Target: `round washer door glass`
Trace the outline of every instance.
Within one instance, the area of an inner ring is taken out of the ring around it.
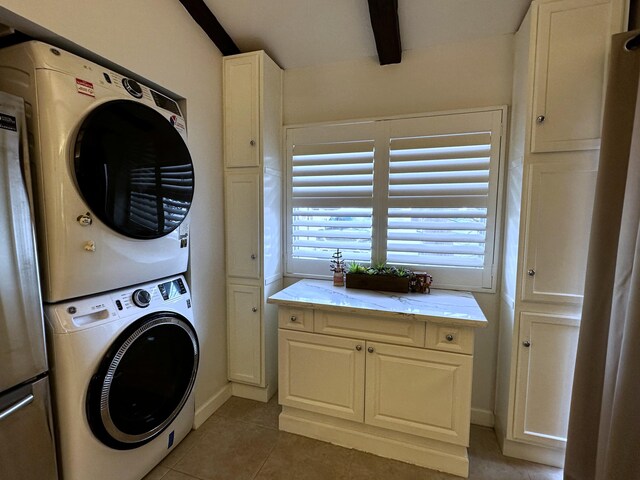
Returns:
[[[159,312],[143,317],[128,327],[110,347],[89,385],[86,408],[89,424],[96,437],[110,447],[122,450],[136,448],[150,441],[162,432],[180,412],[192,391],[197,371],[199,354],[196,334],[191,324],[183,317],[175,313]]]
[[[106,102],[93,110],[82,123],[76,140],[74,162],[76,178],[80,192],[96,216],[112,229],[131,238],[150,239],[162,237],[176,229],[185,218],[191,205],[194,189],[194,171],[190,154],[181,136],[166,118],[153,109],[142,104],[125,100]]]

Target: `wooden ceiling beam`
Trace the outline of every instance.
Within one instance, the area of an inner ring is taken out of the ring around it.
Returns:
[[[180,2],[191,16],[213,42],[224,56],[237,54],[241,52],[214,15],[204,2],[203,0],[180,0]]]
[[[398,0],[368,0],[369,9],[372,27],[376,44],[380,65],[400,63],[402,54],[398,14]]]

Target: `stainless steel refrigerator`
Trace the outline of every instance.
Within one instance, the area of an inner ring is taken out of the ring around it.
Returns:
[[[0,92],[0,478],[10,480],[57,480],[53,428],[51,413],[42,310],[32,218],[28,192],[28,164],[26,160],[28,153],[23,99]]]

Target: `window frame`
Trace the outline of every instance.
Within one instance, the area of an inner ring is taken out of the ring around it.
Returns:
[[[482,273],[480,281],[475,280],[471,283],[457,281],[455,277],[461,277],[460,272],[455,272],[456,267],[408,267],[416,270],[425,269],[434,276],[434,287],[459,290],[493,293],[497,292],[498,282],[499,253],[501,250],[504,183],[504,173],[506,169],[507,116],[508,106],[489,107],[371,118],[285,125],[283,131],[283,143],[285,155],[284,185],[285,191],[284,214],[285,219],[284,258],[284,277],[301,278],[332,279],[328,266],[331,258],[327,258],[326,273],[321,273],[306,271],[301,272],[292,270],[292,255],[293,177],[292,173],[293,143],[289,140],[294,132],[298,134],[305,129],[319,129],[330,141],[340,141],[357,140],[346,133],[341,137],[331,136],[329,132],[334,132],[347,125],[351,128],[360,125],[366,130],[373,131],[375,146],[381,141],[386,142],[392,137],[390,129],[394,128],[393,122],[400,120],[414,121],[436,117],[451,116],[454,123],[461,120],[454,118],[463,115],[484,112],[491,114],[491,150],[492,154],[489,175],[489,191],[487,201],[487,220],[485,242],[485,267],[477,270]],[[389,174],[389,153],[383,149],[376,148],[374,152],[374,177],[372,223],[372,262],[386,260],[388,184]],[[387,182],[387,195],[381,194],[380,185]],[[421,132],[426,135],[437,134],[437,131]],[[379,155],[385,157],[380,161]],[[447,270],[453,274],[446,274]]]

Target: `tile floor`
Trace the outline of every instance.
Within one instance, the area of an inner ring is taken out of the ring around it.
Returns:
[[[458,477],[310,439],[278,431],[278,415],[280,411],[276,396],[267,404],[234,397],[229,400],[197,430],[190,433],[144,480],[243,480],[247,479],[338,480],[461,480]],[[470,480],[562,480],[562,470],[502,456],[492,429],[472,425],[470,445]]]

